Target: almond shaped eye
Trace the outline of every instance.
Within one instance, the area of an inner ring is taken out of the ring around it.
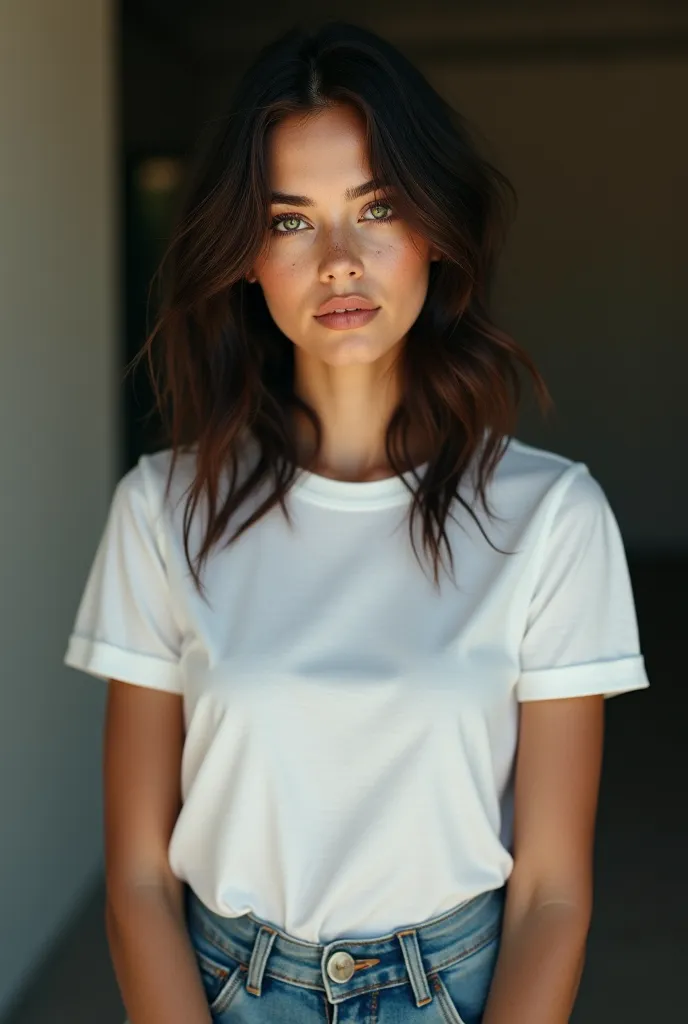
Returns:
[[[276,219],[273,223],[274,230],[280,230],[279,225],[284,224],[285,226],[280,233],[290,233],[299,229],[296,227],[286,227],[291,222],[293,222],[298,225],[298,224],[303,222],[303,218],[294,215],[290,216],[286,216]]]
[[[393,213],[391,204],[383,201],[377,201],[369,206],[366,212],[369,213],[377,209],[381,209],[385,211],[385,215],[380,217],[373,215],[372,219],[380,221],[392,219]]]

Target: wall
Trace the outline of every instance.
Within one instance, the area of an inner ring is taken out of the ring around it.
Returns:
[[[0,464],[2,468],[0,588],[0,644],[2,651],[0,738],[0,806],[3,810],[0,862],[0,1016],[66,924],[101,870],[101,804],[99,771],[104,685],[61,666],[61,661],[76,604],[119,468],[116,376],[118,363],[116,323],[117,286],[113,81],[113,14],[109,0],[23,0],[0,5]]]
[[[438,60],[427,67],[434,82],[485,135],[491,155],[509,175],[519,194],[519,210],[501,266],[495,305],[498,320],[532,353],[552,392],[558,410],[547,427],[528,410],[523,421],[523,437],[587,462],[604,486],[618,516],[627,545],[637,554],[688,551],[688,461],[683,450],[688,417],[684,383],[688,378],[688,309],[684,297],[688,274],[688,193],[688,142],[682,127],[688,90],[688,59],[649,56],[608,60],[508,61],[465,68]]]

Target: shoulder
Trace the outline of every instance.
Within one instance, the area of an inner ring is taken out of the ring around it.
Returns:
[[[117,480],[111,503],[110,516],[124,528],[135,528],[139,533],[143,531],[157,537],[159,542],[166,517],[165,512],[169,502],[174,509],[183,497],[195,473],[195,454],[184,449],[178,452],[168,493],[167,484],[172,466],[172,448],[166,448],[159,451],[140,455],[136,463]]]
[[[537,482],[553,483],[563,475],[582,464],[563,454],[526,443],[515,437],[510,437],[505,444],[503,454],[497,468],[496,476],[502,480],[509,480],[526,485],[531,485]]]
[[[495,471],[494,480],[498,486],[509,488],[514,494],[521,493],[539,494],[553,502],[560,501],[578,505],[596,505],[604,495],[599,483],[591,473],[585,462],[575,460],[563,454],[531,445],[512,437],[505,446],[504,451]]]
[[[156,452],[140,455],[135,465],[119,478],[116,487],[116,494],[125,500],[140,499],[148,503],[153,510],[161,508],[166,487],[172,464],[173,449],[165,448]],[[172,478],[172,491],[183,491],[193,479],[195,472],[195,450],[183,449],[178,451]]]
[[[512,437],[505,445],[489,486],[489,497],[498,514],[521,523],[530,522],[538,533],[558,522],[583,524],[589,523],[610,509],[605,493],[599,482],[591,473],[587,464],[560,453],[531,445]]]
[[[175,513],[183,507],[183,502],[197,478],[198,465],[197,454],[198,448],[197,443],[176,448],[166,447],[154,452],[140,455],[136,463],[118,480],[115,497],[118,502],[139,504],[150,516],[156,519],[166,514],[175,518]],[[254,452],[254,446],[248,438],[238,450],[239,482],[250,467]],[[228,486],[230,473],[228,467],[220,474],[219,487],[222,495]],[[204,506],[206,496],[201,493],[200,500]]]

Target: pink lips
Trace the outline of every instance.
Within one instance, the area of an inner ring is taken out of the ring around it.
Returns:
[[[335,330],[344,330],[363,326],[368,323],[376,316],[379,311],[379,307],[370,309],[353,310],[341,313],[328,313],[314,317],[316,320],[325,327]]]
[[[362,295],[354,293],[333,295],[327,300],[321,304],[316,315],[319,316],[343,310],[347,311],[356,309],[367,310],[378,308],[374,302]]]

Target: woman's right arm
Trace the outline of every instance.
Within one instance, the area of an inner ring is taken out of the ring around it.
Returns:
[[[170,836],[181,806],[180,769],[184,737],[183,698],[177,694],[111,679],[109,683],[105,723],[103,773],[106,879],[106,930],[112,962],[130,1024],[211,1024],[210,1012],[184,916],[183,885],[170,871],[167,853]]]

